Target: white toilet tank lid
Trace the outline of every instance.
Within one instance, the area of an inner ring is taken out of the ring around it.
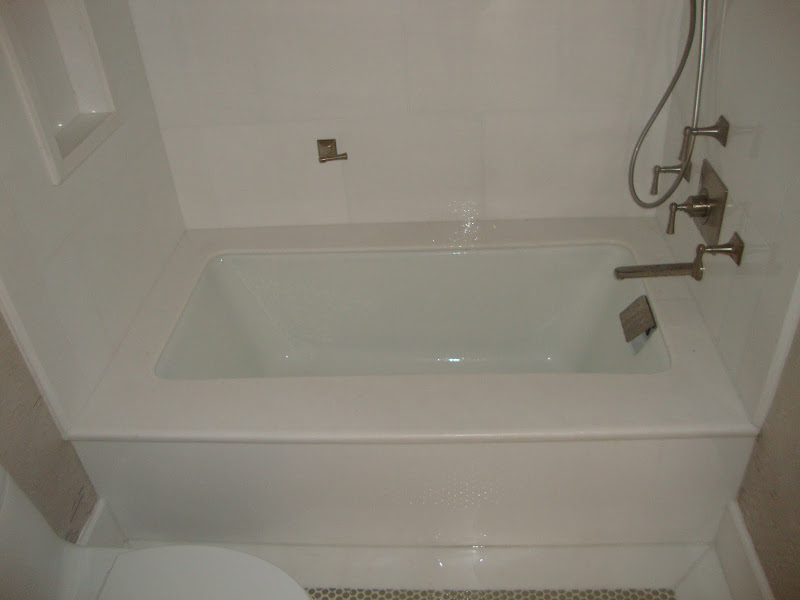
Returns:
[[[308,600],[308,596],[300,585],[287,574],[274,565],[252,555],[223,548],[187,545],[183,546],[169,546],[126,552],[118,557],[109,573],[97,600],[160,600],[164,599],[181,600],[261,599],[268,600]]]

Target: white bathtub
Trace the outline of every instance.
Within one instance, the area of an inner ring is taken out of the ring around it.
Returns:
[[[487,373],[652,373],[667,370],[670,359],[659,331],[637,354],[625,341],[617,314],[645,290],[640,280],[618,281],[611,276],[614,267],[634,260],[630,251],[619,245],[590,244],[570,246],[546,245],[504,249],[471,249],[414,251],[234,254],[215,257],[206,266],[156,366],[156,375],[170,379],[199,379],[288,376],[399,375]]]
[[[483,222],[466,237],[457,224],[366,225],[187,232],[150,294],[103,378],[69,432],[98,490],[110,503],[128,536],[138,539],[326,545],[507,545],[708,542],[728,501],[734,497],[756,432],[743,409],[686,286],[702,284],[686,279],[617,282],[611,270],[621,263],[674,261],[650,219]],[[622,339],[617,314],[641,292],[649,296],[659,327],[638,355]]]

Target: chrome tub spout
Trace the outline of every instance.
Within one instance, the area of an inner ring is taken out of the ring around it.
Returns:
[[[737,232],[734,232],[728,244],[707,246],[703,244],[697,245],[695,260],[689,263],[675,263],[625,266],[615,268],[614,273],[617,279],[677,276],[690,276],[698,281],[702,280],[704,271],[703,258],[706,253],[713,255],[721,254],[730,256],[737,266],[741,265],[744,248],[744,242]]]
[[[618,267],[614,269],[615,278],[620,279],[680,276],[691,276],[697,278],[695,274],[695,263],[691,262],[687,263],[680,263],[639,265]]]

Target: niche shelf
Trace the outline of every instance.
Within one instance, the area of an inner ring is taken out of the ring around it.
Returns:
[[[53,184],[58,185],[106,139],[120,124],[83,0],[0,0],[0,47],[8,62],[19,95],[28,117],[47,172]]]

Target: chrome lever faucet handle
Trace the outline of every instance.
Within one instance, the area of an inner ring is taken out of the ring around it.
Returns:
[[[675,230],[675,221],[677,212],[679,208],[679,204],[672,202],[669,206],[669,217],[666,232],[667,235],[673,235]]]
[[[734,232],[731,238],[727,244],[707,246],[701,243],[697,246],[695,259],[692,264],[692,271],[691,275],[698,281],[702,279],[704,268],[702,262],[704,254],[707,253],[714,255],[719,254],[725,254],[731,257],[737,266],[740,267],[744,248],[744,243],[738,232]]]
[[[695,196],[691,196],[681,204],[673,202],[669,205],[669,218],[666,231],[666,234],[673,235],[675,230],[675,225],[676,215],[678,211],[685,212],[690,216],[695,217],[704,217],[708,215],[711,208],[708,196],[703,189],[700,195]]]
[[[692,166],[689,162],[684,169],[684,164],[682,161],[680,164],[671,166],[664,166],[656,165],[653,169],[653,178],[650,190],[650,195],[658,195],[658,187],[660,174],[664,173],[683,174],[683,178],[688,182],[691,176]]]
[[[649,193],[654,196],[658,194],[658,189],[659,177],[662,171],[662,167],[659,165],[655,165],[653,168],[653,177],[651,187]]]

